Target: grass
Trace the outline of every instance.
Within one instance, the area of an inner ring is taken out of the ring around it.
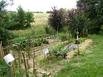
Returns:
[[[77,57],[73,58],[74,59],[70,62],[65,64],[64,69],[63,69],[57,73],[58,74],[54,76],[57,77],[103,77],[103,36],[99,35],[94,35],[90,36],[91,40],[92,38],[94,42],[92,46],[88,48],[85,52],[87,52],[83,55],[80,55],[79,58],[79,64],[78,61]]]

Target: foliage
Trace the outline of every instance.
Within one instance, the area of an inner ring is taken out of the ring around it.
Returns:
[[[11,41],[13,45],[14,48],[18,50],[18,49],[25,50],[30,49],[28,48],[40,46],[43,44],[48,44],[48,43],[47,39],[43,38],[38,38],[34,40],[35,39],[22,37],[21,38],[17,38]]]
[[[46,39],[42,38],[39,38],[33,41],[34,46],[41,46],[43,44],[48,44],[48,41]]]
[[[9,68],[5,62],[3,61],[5,60],[0,60],[0,76],[6,77],[8,74]]]
[[[89,29],[89,33],[99,33],[101,26],[102,24],[103,26],[103,21],[102,23],[103,17],[103,4],[102,6],[103,1],[101,0],[78,0],[77,5],[77,7],[81,10],[85,12],[83,13],[87,15],[85,16],[90,19],[90,21],[89,26],[90,24]]]
[[[17,10],[16,19],[17,24],[15,25],[17,25],[16,28],[19,29],[19,28],[22,29],[25,27],[25,11],[19,6]]]
[[[17,12],[10,12],[12,13],[8,14],[9,20],[9,26],[6,28],[12,30],[25,29],[29,27],[31,27],[31,23],[34,22],[34,18],[32,13],[28,11],[29,12],[25,12],[22,8],[20,5],[17,10]]]
[[[63,9],[58,10],[54,7],[52,12],[49,17],[49,23],[52,28],[57,31],[60,31],[63,27],[65,24],[65,10]]]
[[[51,48],[50,49],[50,55],[56,57],[60,57],[60,56],[64,58],[66,57],[66,53],[67,51],[68,50],[64,49],[64,45],[62,44],[60,44],[55,46]]]
[[[79,11],[78,8],[76,11],[75,9],[68,12],[68,23],[69,29],[71,33],[73,36],[73,37],[77,37],[76,36],[78,30],[80,36],[83,36],[88,34],[88,27],[89,19],[85,17],[84,13]]]
[[[4,42],[3,43],[3,46],[5,46],[9,44],[9,41],[8,43],[9,39],[11,39],[13,37],[12,33],[11,33],[7,30],[3,28],[0,28],[0,41]]]
[[[1,2],[0,0],[0,41],[2,41],[3,45],[3,46],[8,44],[8,40],[11,38],[11,34],[10,33],[6,28],[6,27],[8,24],[8,18],[7,13],[5,9],[5,8],[7,5],[7,3],[6,2],[2,0]]]
[[[35,21],[34,20],[33,13],[32,13],[28,11],[29,12],[26,12],[25,22],[26,24],[25,23],[26,27],[31,27],[31,23]]]

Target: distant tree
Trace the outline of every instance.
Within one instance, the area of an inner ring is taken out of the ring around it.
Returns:
[[[17,22],[15,27],[18,29],[24,29],[26,25],[25,24],[25,16],[26,16],[25,12],[20,5],[17,10],[15,22]]]
[[[65,13],[64,9],[57,10],[54,6],[52,13],[51,11],[49,18],[49,23],[52,28],[57,31],[60,31],[63,27],[65,23],[65,19],[64,14],[65,16],[64,12]]]
[[[52,11],[46,11],[46,13],[52,13]]]
[[[26,27],[31,27],[31,23],[34,22],[34,17],[33,13],[29,12],[26,12],[26,16],[25,21],[26,19],[25,24],[26,22]]]
[[[7,29],[14,30],[25,29],[31,27],[31,23],[34,22],[34,17],[32,13],[30,12],[25,12],[22,8],[20,5],[17,10],[17,12],[12,13],[12,11],[9,15],[9,20],[10,18],[9,25],[7,28]]]

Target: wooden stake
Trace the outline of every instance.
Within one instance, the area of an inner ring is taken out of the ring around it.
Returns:
[[[33,73],[35,77],[37,77],[35,65],[35,50],[33,53]]]
[[[15,67],[16,63],[16,60],[14,61],[12,67],[13,65],[13,77],[16,77],[15,72],[16,70],[15,69],[16,65]],[[15,58],[15,55],[14,56]]]
[[[25,55],[23,52],[22,54],[24,62],[25,70],[26,74],[26,77],[29,77],[27,66],[26,62]]]
[[[0,41],[0,58],[3,58],[4,57],[4,53],[2,43],[2,41]]]

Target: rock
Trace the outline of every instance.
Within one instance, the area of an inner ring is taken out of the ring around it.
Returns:
[[[74,43],[70,44],[67,46],[68,51],[72,51],[78,48],[78,45],[76,44],[72,44]]]

